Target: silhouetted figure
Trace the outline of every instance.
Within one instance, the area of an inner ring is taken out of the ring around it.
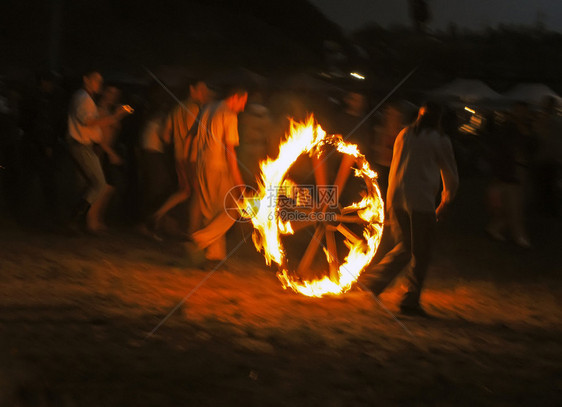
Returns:
[[[98,150],[107,185],[102,192],[98,200],[98,204],[92,208],[93,212],[91,216],[99,230],[106,230],[105,217],[108,206],[117,189],[123,188],[125,180],[125,172],[123,154],[119,152],[118,139],[121,128],[121,122],[115,121],[101,126],[101,137]],[[108,117],[114,115],[120,107],[118,104],[121,96],[121,91],[115,86],[108,85],[104,87],[103,91],[99,99],[98,108],[100,118]]]
[[[90,71],[83,76],[83,87],[74,94],[69,107],[68,118],[68,132],[67,139],[70,152],[87,184],[82,199],[75,208],[74,218],[78,222],[82,216],[86,214],[86,226],[89,231],[95,233],[103,230],[103,225],[99,222],[97,206],[101,204],[99,199],[107,185],[100,161],[94,150],[94,144],[100,144],[102,140],[102,132],[101,127],[119,122],[129,112],[121,106],[113,115],[100,117],[98,110],[93,98],[102,90],[103,79],[100,73],[96,71]]]
[[[362,93],[358,91],[348,91],[343,98],[344,106],[342,110],[336,113],[330,121],[330,127],[326,130],[332,134],[341,134],[344,139],[348,142],[358,145],[360,152],[370,159],[372,155],[370,151],[371,145],[370,145],[374,135],[374,125],[371,119],[363,120],[367,112],[368,105],[366,96]]]
[[[61,93],[58,87],[56,76],[50,72],[39,74],[37,86],[23,103],[20,121],[20,126],[24,133],[22,142],[23,158],[22,179],[26,192],[23,198],[27,201],[24,206],[34,206],[34,211],[39,210],[38,216],[33,216],[28,221],[34,224],[38,222],[43,226],[51,228],[59,226],[60,218],[56,175],[59,146],[64,133],[65,117],[65,111]],[[35,185],[38,180],[40,195],[38,200],[32,190]]]
[[[388,179],[392,158],[394,142],[404,125],[403,119],[403,115],[397,105],[390,104],[385,107],[381,123],[375,127],[375,136],[373,142],[373,160],[374,168],[378,174],[377,180],[382,196],[386,197],[388,185]]]
[[[491,135],[491,153],[492,157],[491,164],[493,178],[489,190],[489,200],[491,212],[491,219],[486,229],[490,236],[497,240],[505,240],[507,232],[515,243],[522,247],[527,248],[531,246],[525,223],[525,195],[529,180],[530,158],[537,145],[532,131],[531,114],[526,102],[517,102],[513,108],[507,122],[495,135]]]
[[[211,94],[209,89],[204,81],[197,81],[189,86],[189,94],[188,98],[176,106],[167,119],[163,135],[163,139],[167,144],[173,143],[178,186],[177,191],[172,194],[153,215],[153,220],[156,227],[165,214],[181,203],[187,201],[190,196],[193,187],[194,171],[190,166],[189,159],[193,138],[198,128],[198,117],[201,110],[210,100]],[[192,217],[197,217],[196,213],[192,213]]]
[[[240,145],[237,151],[239,160],[243,169],[243,177],[246,184],[256,186],[256,178],[259,172],[259,162],[267,158],[268,139],[272,126],[272,118],[269,110],[265,105],[261,93],[253,93],[250,97],[244,112],[239,117]]]
[[[1,199],[5,202],[0,202],[6,205],[11,215],[21,220],[20,197],[22,188],[21,171],[22,166],[19,153],[21,137],[20,130],[18,126],[19,120],[19,111],[18,102],[19,96],[16,91],[6,84],[0,81],[0,167]]]
[[[373,152],[373,160],[372,167],[377,173],[377,181],[383,200],[386,200],[388,185],[388,181],[393,152],[394,143],[398,135],[404,127],[403,115],[397,105],[390,104],[385,107],[381,122],[375,128],[374,138],[372,146]],[[376,254],[375,261],[379,260],[395,245],[390,228],[387,223],[384,227],[383,235]]]
[[[544,213],[551,216],[555,216],[559,213],[560,197],[560,191],[557,184],[561,178],[562,152],[562,124],[560,119],[556,114],[557,103],[555,98],[548,97],[544,99],[542,110],[538,119],[536,128],[538,141],[536,158],[536,189],[537,193],[536,200],[540,210]]]
[[[159,88],[152,91],[149,101],[148,112],[140,134],[140,169],[139,177],[142,188],[141,194],[142,200],[141,219],[148,219],[163,203],[170,195],[175,187],[173,180],[175,169],[167,150],[164,135],[166,124],[170,110],[170,106],[167,102],[168,96],[163,94]],[[146,224],[142,223],[139,228],[142,234],[153,235],[149,230]]]
[[[418,119],[398,135],[394,146],[387,197],[387,209],[390,215],[391,229],[395,239],[396,245],[381,261],[369,270],[362,278],[375,295],[382,293],[386,288],[406,266],[409,266],[407,274],[407,289],[400,306],[402,313],[425,316],[425,312],[420,305],[420,296],[429,264],[435,224],[442,216],[455,195],[458,187],[458,177],[456,164],[450,139],[440,131],[441,108],[433,103],[428,103],[419,110]],[[440,205],[435,209],[435,203],[442,181],[443,185]]]

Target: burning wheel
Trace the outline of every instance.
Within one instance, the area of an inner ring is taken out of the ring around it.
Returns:
[[[376,173],[370,169],[368,162],[355,145],[345,143],[340,136],[326,134],[310,117],[306,123],[291,123],[291,129],[286,141],[281,143],[278,157],[261,162],[258,193],[244,199],[241,210],[248,214],[254,227],[253,240],[257,250],[263,253],[267,264],[276,263],[279,269],[278,277],[285,288],[290,288],[304,295],[319,297],[329,294],[340,294],[349,290],[362,272],[373,259],[381,239],[384,219],[383,203],[376,180]],[[303,186],[293,180],[290,171],[299,158],[309,156],[312,160],[315,184],[313,188],[309,185]],[[354,179],[362,182],[361,194],[346,203],[341,194],[353,173]],[[343,157],[330,185],[326,159],[335,152]],[[284,243],[289,236],[295,236],[299,242],[297,246],[306,248],[297,255],[289,255]],[[315,275],[310,270],[318,263],[323,250],[324,256],[322,275]],[[342,255],[342,248],[348,253]]]

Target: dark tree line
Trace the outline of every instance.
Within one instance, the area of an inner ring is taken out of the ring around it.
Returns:
[[[319,65],[323,57],[323,44],[325,40],[345,41],[339,27],[324,17],[318,9],[306,0],[263,1],[251,0],[236,2],[221,0],[95,0],[3,0],[0,15],[0,49],[3,58],[0,68],[11,67],[45,66],[48,60],[49,42],[52,35],[51,22],[53,3],[62,3],[60,18],[60,64],[63,69],[79,71],[87,65],[95,64],[99,67],[131,72],[143,65],[173,64],[199,67],[203,70],[213,66],[242,65],[258,70],[270,70]]]
[[[378,26],[370,26],[357,31],[352,39],[368,53],[368,64],[380,79],[394,80],[412,67],[421,65],[423,75],[413,78],[413,83],[421,87],[429,87],[455,77],[475,78],[484,80],[498,89],[503,90],[516,82],[539,82],[548,84],[556,90],[562,91],[560,76],[562,69],[562,34],[543,30],[537,27],[501,26],[478,32],[472,31],[460,31],[453,25],[449,30],[425,35],[421,35],[409,28],[399,27],[384,29]]]

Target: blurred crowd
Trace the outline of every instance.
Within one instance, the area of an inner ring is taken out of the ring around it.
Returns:
[[[11,219],[24,227],[64,232],[81,228],[92,233],[103,233],[112,228],[131,228],[158,239],[169,237],[187,239],[197,230],[201,221],[201,210],[194,204],[196,193],[197,146],[193,144],[201,116],[215,101],[228,100],[227,88],[201,79],[192,80],[171,92],[161,83],[133,87],[118,83],[104,82],[100,74],[98,87],[89,91],[95,104],[98,133],[87,143],[95,155],[86,157],[78,136],[74,138],[72,127],[73,104],[77,104],[75,88],[64,87],[58,75],[46,71],[26,86],[13,86],[3,83],[0,93],[0,209],[4,219]],[[531,241],[526,226],[526,214],[530,207],[548,216],[559,216],[561,200],[562,127],[555,98],[548,98],[538,110],[524,102],[515,103],[508,112],[489,111],[477,135],[467,135],[460,131],[467,114],[464,110],[446,109],[443,119],[443,131],[451,138],[461,176],[477,174],[490,178],[486,197],[490,216],[487,232],[495,239],[510,239],[522,247],[530,247]],[[341,134],[359,147],[379,174],[379,183],[384,198],[395,138],[403,127],[415,119],[416,105],[402,100],[390,101],[375,112],[371,112],[372,96],[359,89],[338,92],[254,84],[247,86],[247,102],[237,114],[235,152],[243,183],[255,186],[260,160],[277,154],[278,145],[288,128],[289,118],[302,121],[311,112],[329,133]]]
[[[516,102],[508,113],[502,116],[499,120],[491,118],[485,130],[488,140],[488,155],[491,179],[489,184],[487,200],[490,212],[490,221],[486,230],[492,238],[503,241],[509,238],[518,245],[525,248],[531,247],[526,214],[531,211],[553,217],[559,214],[560,206],[562,150],[562,122],[557,113],[557,101],[552,97],[546,97],[538,110],[532,110],[530,105],[523,101]]]

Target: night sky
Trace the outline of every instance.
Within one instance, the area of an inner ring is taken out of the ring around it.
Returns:
[[[513,24],[534,25],[539,21],[549,29],[562,32],[562,1],[557,0],[429,0],[433,17],[429,28],[436,29],[445,29],[452,21],[462,28],[479,29],[500,24]],[[348,31],[356,29],[370,22],[375,22],[384,27],[395,24],[405,25],[410,23],[408,9],[408,0],[397,0],[393,1],[383,0],[310,0],[313,4],[317,5],[328,17]]]

